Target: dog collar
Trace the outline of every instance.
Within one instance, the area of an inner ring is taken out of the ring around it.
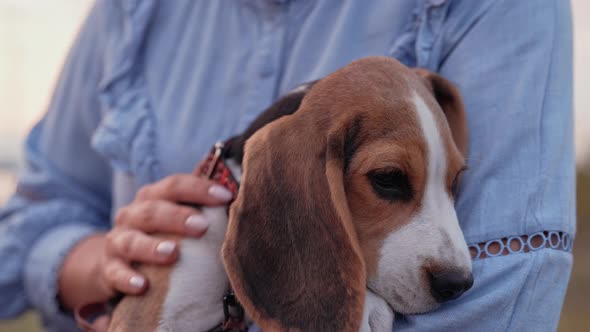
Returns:
[[[211,150],[209,154],[199,167],[198,174],[214,181],[222,185],[230,191],[235,196],[237,193],[239,185],[225,161],[226,144],[220,141],[218,141]]]
[[[218,141],[211,150],[208,156],[201,164],[198,169],[198,174],[216,182],[222,185],[229,190],[235,197],[237,193],[239,185],[225,161],[226,145],[231,144],[231,140],[227,143]],[[219,324],[207,332],[243,332],[248,330],[244,315],[244,310],[231,289],[225,295],[223,299],[224,320]]]

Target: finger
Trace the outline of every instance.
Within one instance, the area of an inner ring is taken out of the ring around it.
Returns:
[[[161,201],[145,201],[133,203],[130,205],[119,210],[116,215],[115,220],[116,225],[140,230],[147,233],[159,232],[183,235],[190,235],[196,237],[202,236],[208,229],[210,222],[197,210],[188,206],[184,206],[169,202]]]
[[[129,267],[126,263],[119,259],[110,259],[105,265],[103,271],[104,277],[106,281],[106,285],[113,294],[113,290],[126,294],[137,295],[143,293],[147,288],[148,282],[146,278]]]
[[[185,203],[204,205],[221,205],[227,203],[233,198],[233,194],[225,187],[209,180],[189,174],[176,174],[155,183],[142,187],[136,195],[136,200],[140,201],[151,200],[166,200]]]
[[[169,264],[176,261],[179,252],[177,243],[172,240],[163,240],[148,235],[138,230],[122,228],[124,229],[116,229],[110,232],[107,236],[106,250],[109,256],[117,257],[127,261],[131,261],[144,263]]]

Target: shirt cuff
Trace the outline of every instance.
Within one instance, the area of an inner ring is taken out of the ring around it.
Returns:
[[[57,298],[58,290],[58,276],[65,257],[76,244],[82,239],[99,231],[98,228],[85,224],[65,224],[46,233],[34,243],[24,267],[24,284],[27,297],[33,306],[41,312],[44,322],[53,325],[57,324],[63,326],[66,331],[65,325],[76,326],[71,314],[64,313],[60,308]]]

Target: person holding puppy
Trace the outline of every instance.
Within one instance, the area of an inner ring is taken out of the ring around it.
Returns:
[[[353,60],[370,55],[390,55],[410,67],[422,67],[436,72],[457,84],[465,100],[470,130],[469,168],[465,173],[456,206],[466,240],[478,254],[473,263],[475,286],[457,301],[449,302],[433,313],[396,318],[394,329],[424,331],[436,326],[438,330],[555,330],[572,266],[571,244],[575,230],[573,137],[572,132],[572,40],[570,2],[561,0],[531,1],[406,0],[365,2],[286,0],[251,0],[238,2],[101,0],[96,3],[73,46],[46,114],[29,133],[25,148],[27,167],[10,202],[0,210],[0,257],[4,267],[0,282],[0,318],[13,317],[32,307],[41,313],[47,330],[77,331],[71,310],[83,303],[107,301],[117,293],[142,294],[150,282],[132,268],[132,262],[172,264],[180,253],[175,244],[151,235],[154,231],[198,237],[205,233],[210,222],[196,210],[181,203],[220,205],[232,199],[230,192],[190,173],[195,165],[215,141],[239,132],[278,96],[299,84],[321,78]],[[522,252],[510,246],[515,240],[528,246]],[[540,245],[529,239],[547,239]],[[501,243],[505,250],[493,251]]]

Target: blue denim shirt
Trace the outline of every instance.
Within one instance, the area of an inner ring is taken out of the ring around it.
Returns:
[[[468,293],[431,314],[397,317],[395,328],[402,330],[491,330],[555,330],[572,263],[571,240],[575,231],[574,168],[572,114],[572,33],[569,1],[559,0],[514,1],[506,0],[390,0],[358,1],[267,0],[209,1],[99,0],[82,28],[68,58],[45,117],[33,128],[26,142],[27,167],[10,202],[0,210],[0,318],[12,317],[30,308],[39,309],[49,330],[62,331],[76,330],[71,317],[60,312],[56,301],[57,275],[65,255],[82,237],[111,226],[111,216],[117,208],[129,202],[139,187],[176,172],[189,172],[215,141],[241,132],[250,121],[277,97],[300,83],[320,78],[356,59],[371,55],[391,55],[409,66],[420,66],[438,72],[457,84],[464,96],[470,131],[469,165],[456,206],[467,243],[484,243],[507,237],[554,231],[564,233],[561,244],[525,253],[514,253],[474,261],[475,286]]]

